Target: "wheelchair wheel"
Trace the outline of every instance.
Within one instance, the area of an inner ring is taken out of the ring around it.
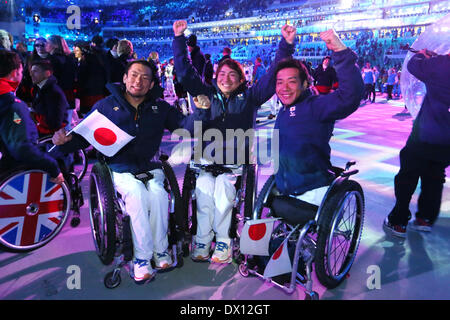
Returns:
[[[88,165],[88,159],[86,153],[84,149],[80,149],[73,154],[74,157],[73,162],[74,160],[73,167],[73,172],[77,177],[79,181],[81,181],[85,175],[87,171]],[[52,146],[52,136],[47,136],[39,139],[38,142],[40,144],[49,144],[49,146]]]
[[[271,192],[275,182],[275,176],[273,175],[268,178],[260,192],[256,200],[254,207],[254,212],[256,215],[256,219],[259,219],[264,217],[265,215],[264,208],[269,207],[270,200],[270,196],[269,193]]]
[[[42,170],[31,170],[19,169],[12,172],[5,177],[0,184],[0,244],[8,250],[16,252],[21,252],[34,250],[43,246],[53,239],[62,229],[69,215],[71,199],[69,190],[65,183],[60,186],[50,182],[50,176]]]
[[[341,183],[336,191],[332,193],[325,203],[319,218],[319,231],[317,241],[317,253],[315,261],[315,268],[318,280],[326,287],[330,289],[337,287],[345,278],[351,267],[355,259],[362,231],[364,215],[364,195],[361,187],[357,182],[350,180],[346,180]]]
[[[185,226],[184,230],[191,235],[196,235],[197,225],[196,213],[197,209],[196,200],[192,196],[195,189],[195,174],[188,165],[185,172],[183,183],[182,194],[182,200],[184,211],[184,216]]]
[[[165,161],[161,161],[162,166],[167,182],[168,186],[166,186],[168,194],[175,199],[172,199],[174,204],[173,212],[173,219],[174,223],[172,225],[172,231],[177,234],[174,234],[172,236],[177,238],[177,240],[181,240],[183,235],[179,234],[184,227],[185,222],[183,212],[183,204],[179,187],[177,179],[172,167]]]
[[[245,184],[244,208],[244,217],[247,218],[252,218],[253,206],[255,199],[255,188],[256,170],[255,165],[249,165],[248,164],[247,169]]]
[[[116,235],[114,197],[114,189],[109,170],[106,165],[97,162],[92,168],[89,183],[89,210],[91,227],[94,243],[96,248],[96,252],[103,264],[108,265],[113,261],[116,249]]]

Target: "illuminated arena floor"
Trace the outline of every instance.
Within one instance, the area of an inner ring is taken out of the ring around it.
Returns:
[[[406,140],[412,125],[412,117],[398,114],[403,110],[403,101],[388,101],[379,95],[376,103],[364,105],[348,118],[338,122],[331,142],[333,163],[341,167],[349,159],[355,159],[360,173],[354,177],[363,187],[366,200],[366,211],[362,238],[356,260],[350,272],[350,277],[337,289],[327,290],[315,280],[315,289],[323,299],[450,299],[450,196],[448,178],[444,191],[440,217],[430,234],[421,234],[409,230],[405,241],[396,240],[384,233],[381,224],[395,202],[393,185],[394,177],[399,168],[398,155]],[[205,263],[194,263],[188,258],[184,258],[184,267],[165,273],[160,273],[152,283],[137,287],[122,269],[122,284],[114,290],[104,288],[103,281],[104,275],[112,270],[112,266],[104,266],[95,254],[86,204],[82,209],[81,224],[76,228],[71,228],[68,222],[57,237],[44,247],[32,252],[19,254],[0,252],[0,299],[46,299],[50,300],[101,299],[204,300],[209,299],[244,300],[304,300],[304,294],[301,288],[291,295],[256,278],[244,278],[238,273],[237,264],[222,266]],[[66,282],[71,274],[70,269],[74,264],[81,269],[81,288],[69,290]],[[264,106],[259,113],[258,129],[271,129],[275,120],[266,120],[270,110]],[[372,266],[380,267],[381,289],[369,289]],[[184,166],[178,166],[175,170],[181,187]],[[168,134],[163,143],[163,150],[171,151]],[[257,184],[261,188],[268,175],[261,175]],[[411,212],[415,211],[417,191],[411,205]],[[83,182],[84,194],[87,195],[87,177]]]

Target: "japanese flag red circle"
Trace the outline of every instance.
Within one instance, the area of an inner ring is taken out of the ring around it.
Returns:
[[[250,239],[254,241],[257,241],[262,239],[266,233],[266,224],[264,223],[260,223],[262,224],[258,224],[252,225],[250,226],[248,231]]]
[[[94,138],[98,144],[105,146],[110,146],[117,142],[117,135],[111,130],[107,128],[102,127],[97,129],[94,132]]]
[[[274,260],[278,260],[276,259],[280,258],[281,255],[283,251],[284,246],[284,242],[277,250],[273,255],[272,259]]]

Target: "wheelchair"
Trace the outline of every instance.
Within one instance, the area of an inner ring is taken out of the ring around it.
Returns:
[[[83,197],[76,175],[72,173],[64,173],[65,182],[61,185],[54,184],[50,181],[50,177],[45,171],[27,167],[19,167],[13,170],[6,172],[0,176],[0,245],[8,251],[17,252],[28,252],[44,246],[57,236],[65,224],[68,217],[72,211],[71,227],[76,227],[80,222],[80,208],[83,204]]]
[[[275,177],[271,176],[264,185],[256,201],[252,219],[259,219],[265,217],[279,218],[274,224],[270,240],[269,251],[270,256],[282,244],[286,242],[292,266],[292,272],[266,279],[264,275],[265,263],[269,260],[261,256],[244,255],[238,269],[242,277],[257,276],[266,280],[290,294],[296,290],[298,284],[304,287],[306,295],[305,300],[319,300],[319,294],[313,290],[312,272],[314,263],[314,269],[319,282],[328,289],[336,288],[346,278],[355,259],[362,232],[364,216],[364,195],[361,187],[356,181],[348,179],[359,171],[349,169],[356,163],[350,160],[346,165],[345,169],[333,167],[335,178],[327,190],[319,206],[311,204],[290,196],[282,196],[277,190],[275,184]]]
[[[133,268],[132,264],[133,248],[130,217],[125,210],[125,204],[120,194],[114,187],[112,174],[103,157],[99,157],[99,161],[93,165],[89,179],[89,212],[92,234],[96,253],[104,265],[114,264],[114,269],[106,274],[104,278],[104,286],[110,289],[118,287],[121,282],[120,271],[124,267],[133,278]],[[173,259],[173,264],[170,270],[176,267],[179,268],[183,266],[182,237],[181,227],[178,222],[182,216],[179,212],[182,208],[181,197],[177,180],[172,168],[166,161],[168,157],[162,154],[159,158],[166,178],[164,182],[164,186],[169,195],[169,222],[168,239]]]
[[[241,256],[239,250],[240,229],[241,231],[244,223],[244,221],[252,218],[253,206],[256,197],[257,183],[256,179],[258,168],[257,164],[229,165],[219,165],[215,164],[207,165],[199,164],[192,161],[186,167],[183,181],[182,194],[182,201],[184,210],[184,214],[182,230],[185,232],[185,241],[183,245],[185,256],[186,257],[194,246],[197,229],[197,218],[196,214],[197,210],[196,198],[195,194],[196,180],[202,170],[209,172],[216,177],[221,174],[230,173],[234,170],[242,167],[242,173],[238,175],[235,185],[236,191],[232,215],[232,219],[229,231],[229,236],[232,240],[233,250],[233,260],[239,263]]]

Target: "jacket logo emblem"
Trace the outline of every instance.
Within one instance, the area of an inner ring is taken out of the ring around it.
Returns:
[[[14,117],[13,120],[16,124],[20,124],[22,121],[22,119],[16,114],[18,113],[14,113]]]
[[[154,113],[158,113],[158,106],[152,106],[152,109]]]
[[[289,109],[290,113],[290,117],[294,117],[296,114],[295,113],[296,107],[294,106]]]
[[[119,110],[119,106],[118,108],[117,106],[113,108],[114,111],[118,111]]]
[[[238,94],[237,96],[239,100],[243,100],[244,98],[243,93]]]

